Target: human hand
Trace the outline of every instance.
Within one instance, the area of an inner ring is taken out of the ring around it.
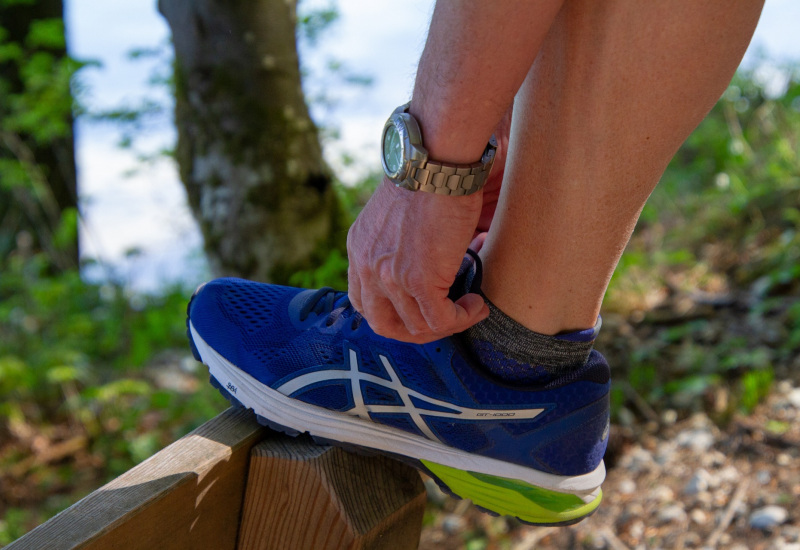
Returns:
[[[399,189],[385,179],[360,214],[348,233],[347,244],[349,259],[349,296],[354,307],[363,314],[374,331],[383,336],[412,343],[425,343],[462,331],[488,316],[488,308],[478,294],[467,294],[454,302],[448,298],[448,293],[474,232],[482,206],[481,191],[465,197],[451,197]]]

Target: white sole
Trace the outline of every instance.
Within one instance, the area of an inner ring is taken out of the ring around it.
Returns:
[[[288,397],[253,378],[220,355],[206,343],[190,323],[189,328],[196,348],[213,377],[245,407],[279,425],[319,437],[440,464],[461,470],[520,480],[541,488],[577,495],[585,502],[590,503],[597,497],[606,472],[602,460],[594,471],[580,476],[560,476],[491,458],[468,453],[412,434],[392,427],[368,421],[358,417],[329,410]]]

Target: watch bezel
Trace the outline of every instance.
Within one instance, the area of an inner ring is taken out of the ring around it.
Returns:
[[[384,172],[388,179],[397,186],[414,191],[418,190],[418,185],[410,176],[411,167],[424,165],[428,157],[428,152],[422,145],[422,135],[418,124],[414,117],[407,113],[408,104],[405,104],[394,111],[385,124],[381,136],[381,161]],[[391,127],[396,129],[401,140],[402,160],[400,166],[396,171],[391,171],[387,165],[384,146],[387,132]]]

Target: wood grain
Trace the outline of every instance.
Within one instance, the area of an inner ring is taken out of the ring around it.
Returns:
[[[126,550],[197,549],[232,550],[236,549],[236,540],[251,446],[266,437],[269,432],[257,424],[250,413],[241,410],[229,409],[218,416],[96,491],[8,546],[4,550],[52,550],[83,549],[100,550],[115,549]]]
[[[262,442],[253,448],[238,546],[239,550],[294,549],[332,550],[349,549],[414,549],[418,546],[426,498],[424,487],[416,470],[399,462],[383,457],[367,457],[348,453],[338,448],[317,446],[304,436],[293,440],[281,437]]]

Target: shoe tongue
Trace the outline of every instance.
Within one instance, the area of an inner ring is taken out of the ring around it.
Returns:
[[[482,265],[478,254],[471,250],[468,250],[463,259],[453,284],[450,289],[448,296],[451,300],[455,301],[466,294],[479,292],[482,280]]]

